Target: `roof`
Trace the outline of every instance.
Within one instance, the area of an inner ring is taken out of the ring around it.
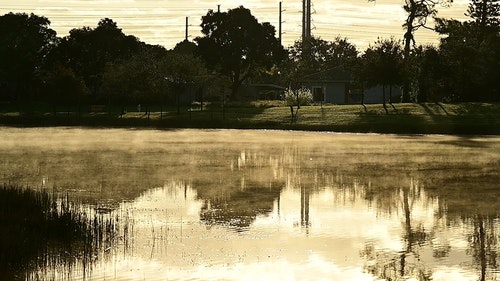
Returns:
[[[338,66],[326,70],[310,74],[303,77],[301,79],[302,82],[349,82],[353,80],[352,73],[344,68],[343,66]]]
[[[263,89],[276,90],[286,90],[286,88],[278,85],[272,84],[251,84],[250,86]]]

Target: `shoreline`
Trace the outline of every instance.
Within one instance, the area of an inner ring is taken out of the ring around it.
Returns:
[[[119,115],[113,112],[93,114],[89,113],[59,112],[55,115],[47,112],[38,112],[27,115],[16,112],[0,113],[0,126],[11,127],[67,127],[160,129],[242,129],[306,131],[348,133],[409,134],[419,135],[426,134],[465,135],[500,135],[500,104],[492,103],[440,104],[438,109],[430,108],[435,104],[394,104],[398,110],[387,114],[380,113],[382,105],[367,105],[367,109],[363,110],[359,106],[346,105],[306,106],[301,108],[298,121],[292,123],[289,113],[289,108],[283,106],[262,108],[258,107],[227,107],[224,111],[210,110],[198,111],[184,110],[179,113],[171,111],[160,112],[152,111],[149,116],[143,113],[131,112],[124,115]]]

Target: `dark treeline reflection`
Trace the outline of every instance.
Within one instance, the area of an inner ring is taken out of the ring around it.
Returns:
[[[426,264],[423,252],[430,246],[433,258],[444,258],[449,256],[450,245],[437,243],[435,233],[443,226],[437,225],[430,227],[422,219],[415,219],[413,214],[416,205],[431,210],[435,208],[435,220],[449,227],[458,224],[465,225],[466,231],[465,235],[470,244],[467,252],[473,259],[473,266],[477,271],[481,280],[493,280],[493,272],[499,271],[497,257],[500,251],[498,242],[500,238],[500,192],[497,187],[499,174],[491,171],[492,167],[477,167],[473,164],[444,163],[407,164],[400,166],[392,164],[379,165],[360,163],[350,167],[340,166],[328,166],[331,160],[327,154],[322,155],[312,151],[304,151],[297,148],[283,148],[282,152],[270,156],[262,153],[242,151],[236,162],[241,179],[221,180],[211,184],[198,179],[192,183],[199,197],[204,202],[200,214],[201,220],[209,225],[216,224],[225,225],[243,230],[251,225],[257,215],[267,215],[272,212],[277,200],[278,214],[280,195],[284,188],[291,187],[300,193],[300,226],[306,228],[310,227],[310,197],[325,189],[333,189],[345,200],[342,204],[349,204],[349,199],[353,202],[360,196],[382,216],[389,214],[397,214],[401,220],[401,232],[402,250],[398,252],[376,249],[375,245],[368,243],[360,255],[372,261],[365,267],[365,271],[386,280],[396,280],[410,276],[414,277],[418,280],[432,280],[433,270]],[[245,179],[250,176],[264,179],[258,183]],[[230,164],[234,171],[234,164]]]

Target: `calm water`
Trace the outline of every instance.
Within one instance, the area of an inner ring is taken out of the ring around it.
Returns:
[[[116,241],[97,256],[93,263],[68,266],[49,266],[37,273],[42,279],[75,280],[500,280],[500,137],[417,136],[226,130],[107,130],[62,128],[24,129],[0,128],[0,182],[53,190],[66,194],[73,200],[116,220],[118,233]]]

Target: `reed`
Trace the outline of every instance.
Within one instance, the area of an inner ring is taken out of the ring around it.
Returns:
[[[77,263],[84,263],[83,269],[88,269],[97,256],[96,254],[99,250],[109,246],[109,242],[114,238],[116,229],[114,220],[98,214],[90,214],[83,209],[81,205],[71,202],[67,196],[61,197],[46,190],[37,190],[4,185],[0,190],[0,280],[8,280],[29,279],[36,272],[42,272],[49,267],[60,267],[71,268]],[[35,279],[40,279],[39,273],[37,273]]]

